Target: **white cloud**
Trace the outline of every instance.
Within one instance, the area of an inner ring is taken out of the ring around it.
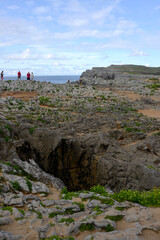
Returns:
[[[88,21],[87,19],[79,17],[68,16],[64,16],[60,18],[59,19],[59,23],[63,25],[66,25],[72,27],[80,27],[86,25]]]
[[[17,61],[21,60],[19,61],[24,60],[34,60],[39,59],[39,54],[32,54],[30,49],[28,48],[29,49],[25,49],[22,53],[18,54],[12,54],[6,57],[6,59],[11,60],[19,60]]]
[[[6,7],[10,10],[15,10],[19,9],[19,6],[15,5],[11,5]]]
[[[65,10],[67,11],[74,12],[79,12],[83,11],[83,8],[80,1],[76,0],[69,0]]]
[[[31,0],[32,1],[27,1],[24,3],[30,7],[34,5],[35,3],[35,2]]]
[[[159,10],[160,8],[159,4],[158,6],[155,7],[156,10]]]
[[[44,6],[41,6],[34,8],[33,13],[39,15],[46,13],[49,11],[48,7]]]
[[[148,56],[148,54],[147,53],[137,49],[133,49],[130,53],[129,57],[130,55],[130,57],[143,56]]]
[[[92,14],[92,18],[95,20],[101,20],[108,17],[112,12],[113,14],[113,11],[117,6],[121,0],[115,0],[115,2],[114,0],[110,6],[109,4],[106,8],[102,8],[102,9],[97,11]]]
[[[49,16],[39,16],[38,19],[42,21],[52,21],[53,19],[53,17],[48,15]]]

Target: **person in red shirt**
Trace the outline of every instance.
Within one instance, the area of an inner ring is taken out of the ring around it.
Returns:
[[[21,72],[19,70],[18,75],[18,79],[21,79]]]
[[[30,73],[28,71],[27,76],[27,80],[30,80]]]
[[[3,76],[4,74],[2,70],[1,75],[1,80],[3,80]]]

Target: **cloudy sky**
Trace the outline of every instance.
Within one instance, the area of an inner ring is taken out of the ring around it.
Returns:
[[[32,71],[37,75],[72,75],[80,74],[85,70],[97,66],[108,66],[112,64],[139,64],[149,66],[160,66],[160,0],[65,0],[0,0],[0,71],[4,69],[5,75],[16,75],[19,69],[24,76],[28,71]]]

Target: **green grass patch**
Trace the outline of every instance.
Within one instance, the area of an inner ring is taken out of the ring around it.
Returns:
[[[49,218],[53,218],[58,215],[64,215],[64,213],[60,212],[54,212],[49,214]]]
[[[78,197],[79,195],[79,193],[73,192],[69,192],[66,187],[61,190],[61,195],[65,194],[64,195],[62,198],[68,200],[72,200],[73,197]]]
[[[113,221],[118,221],[122,220],[124,216],[122,215],[115,215],[113,216],[106,216],[105,219],[109,219]]]

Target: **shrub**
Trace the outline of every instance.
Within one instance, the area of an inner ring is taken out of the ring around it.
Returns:
[[[128,190],[122,190],[118,193],[115,193],[110,196],[117,201],[121,202],[126,201],[128,201],[138,203],[144,206],[149,207],[160,207],[160,188],[155,188],[149,191],[145,191],[143,192]]]
[[[98,186],[94,186],[90,188],[90,191],[93,192],[100,194],[103,196],[108,196],[109,195],[106,191],[104,187],[100,185],[96,185]]]

